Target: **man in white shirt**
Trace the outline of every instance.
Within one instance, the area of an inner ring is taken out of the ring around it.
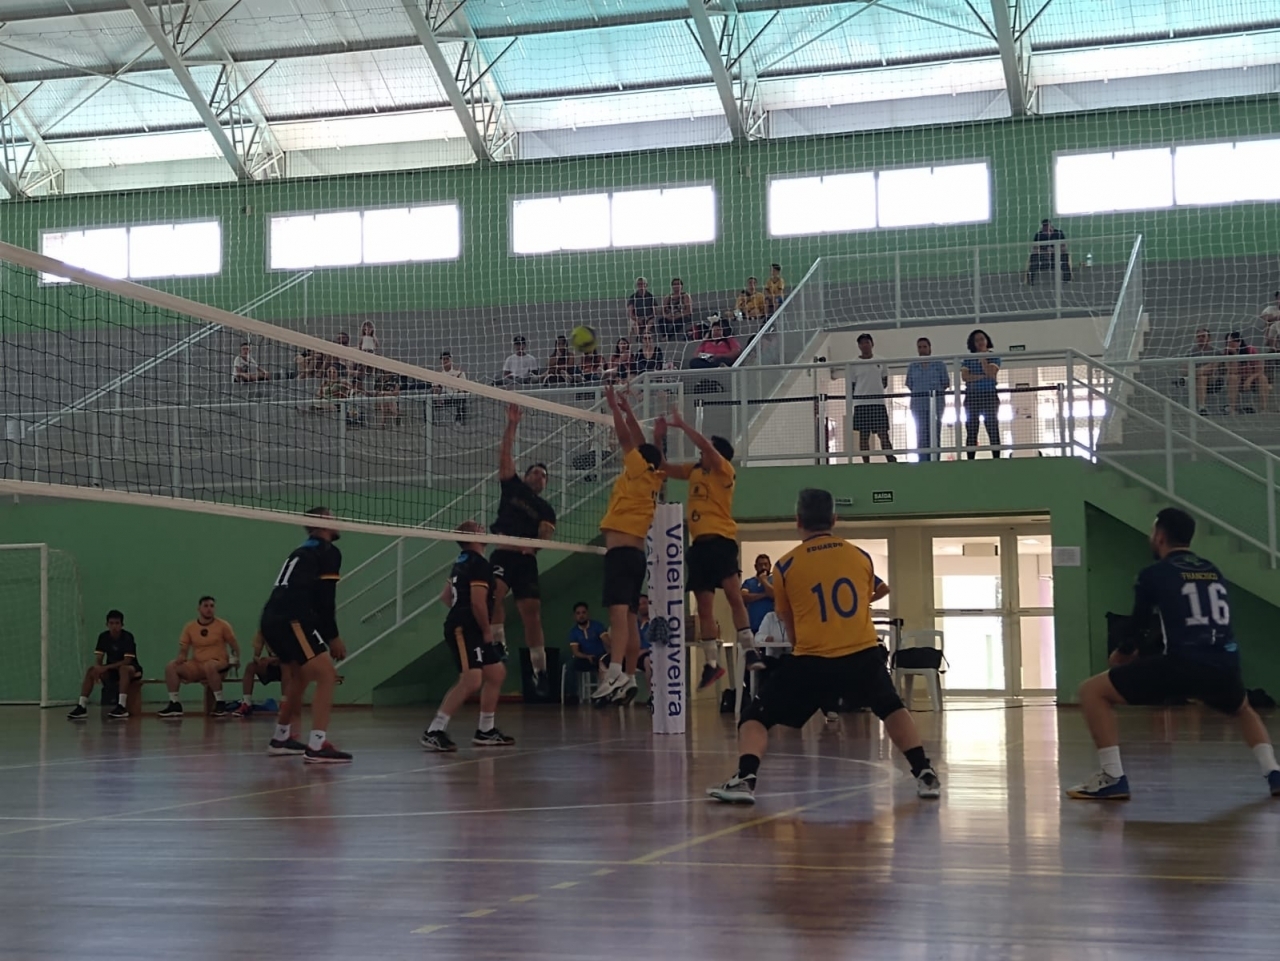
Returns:
[[[874,341],[870,334],[864,333],[857,338],[860,355],[852,364],[853,430],[858,434],[858,450],[870,451],[870,438],[873,433],[878,437],[882,451],[893,451],[889,433],[889,419],[884,397],[887,386],[888,376],[883,366],[873,359]],[[886,454],[886,460],[892,463],[897,461],[893,454]],[[869,464],[870,458],[864,455],[862,461]]]
[[[536,359],[527,352],[527,341],[522,335],[516,335],[513,339],[514,352],[505,359],[503,370],[503,381],[506,386],[522,385],[532,383],[537,379],[538,363]]]
[[[262,368],[251,355],[251,346],[249,342],[242,342],[239,353],[233,361],[233,368],[232,383],[237,384],[261,381],[270,379],[270,374]]]
[[[434,403],[437,408],[453,408],[455,422],[462,423],[466,415],[466,391],[441,384],[433,384],[430,391],[438,397]],[[460,381],[464,381],[468,378],[461,368],[454,365],[450,350],[441,351],[439,372]]]
[[[1260,314],[1260,318],[1264,326],[1264,341],[1268,352],[1275,353],[1280,351],[1280,289],[1274,293],[1274,302],[1263,309]]]

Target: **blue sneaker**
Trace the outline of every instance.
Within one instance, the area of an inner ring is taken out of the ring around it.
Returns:
[[[1273,770],[1267,776],[1271,797],[1280,797],[1280,770]]]
[[[1067,797],[1075,799],[1111,800],[1127,800],[1131,797],[1127,776],[1123,775],[1118,778],[1113,777],[1103,772],[1099,772],[1084,783],[1066,791]]]

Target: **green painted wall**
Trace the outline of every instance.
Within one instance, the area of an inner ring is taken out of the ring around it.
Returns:
[[[1280,100],[1272,99],[1192,104],[926,128],[875,131],[836,137],[774,141],[599,157],[250,184],[226,184],[9,202],[0,207],[0,238],[38,250],[41,229],[219,217],[224,230],[224,268],[221,276],[157,284],[180,294],[228,308],[244,303],[285,278],[267,271],[267,220],[270,214],[457,200],[463,209],[463,253],[457,262],[320,271],[306,286],[276,299],[260,312],[265,319],[325,314],[548,302],[624,294],[641,271],[660,282],[678,272],[694,292],[738,288],[747,274],[780,260],[793,285],[817,256],[981,243],[1023,243],[1052,208],[1052,159],[1055,151],[1176,143],[1280,132]],[[774,241],[767,237],[765,199],[770,175],[868,169],[989,158],[993,168],[993,220],[986,224],[936,229],[890,230]],[[508,208],[510,196],[684,183],[714,182],[720,199],[719,241],[711,245],[517,258],[508,255]],[[1149,259],[1161,260],[1273,252],[1280,211],[1275,203],[1066,218],[1068,236],[1146,233]],[[71,305],[75,294],[45,291],[39,295]]]

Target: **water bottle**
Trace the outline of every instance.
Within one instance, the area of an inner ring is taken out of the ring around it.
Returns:
[[[1090,251],[1086,257],[1085,266],[1091,268],[1093,265],[1093,255]]]

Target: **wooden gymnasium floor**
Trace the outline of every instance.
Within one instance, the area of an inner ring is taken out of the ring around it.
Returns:
[[[352,767],[318,768],[262,754],[271,722],[139,719],[114,727],[96,717],[77,727],[55,711],[0,711],[0,957],[27,959],[488,959],[811,960],[1280,958],[1280,802],[1269,799],[1251,756],[1221,721],[1194,709],[1127,713],[1125,759],[1137,795],[1126,805],[1066,801],[1059,788],[1092,772],[1095,761],[1078,712],[1045,706],[1016,708],[972,703],[917,716],[946,786],[942,802],[923,803],[870,716],[848,715],[832,729],[818,723],[775,739],[755,809],[712,805],[702,792],[731,771],[735,757],[730,720],[699,706],[686,739],[652,737],[646,713],[503,706],[499,724],[520,739],[516,749],[427,756],[416,744],[425,711],[345,711],[335,717],[334,739],[357,754]],[[475,724],[471,707],[453,724],[456,737]]]

